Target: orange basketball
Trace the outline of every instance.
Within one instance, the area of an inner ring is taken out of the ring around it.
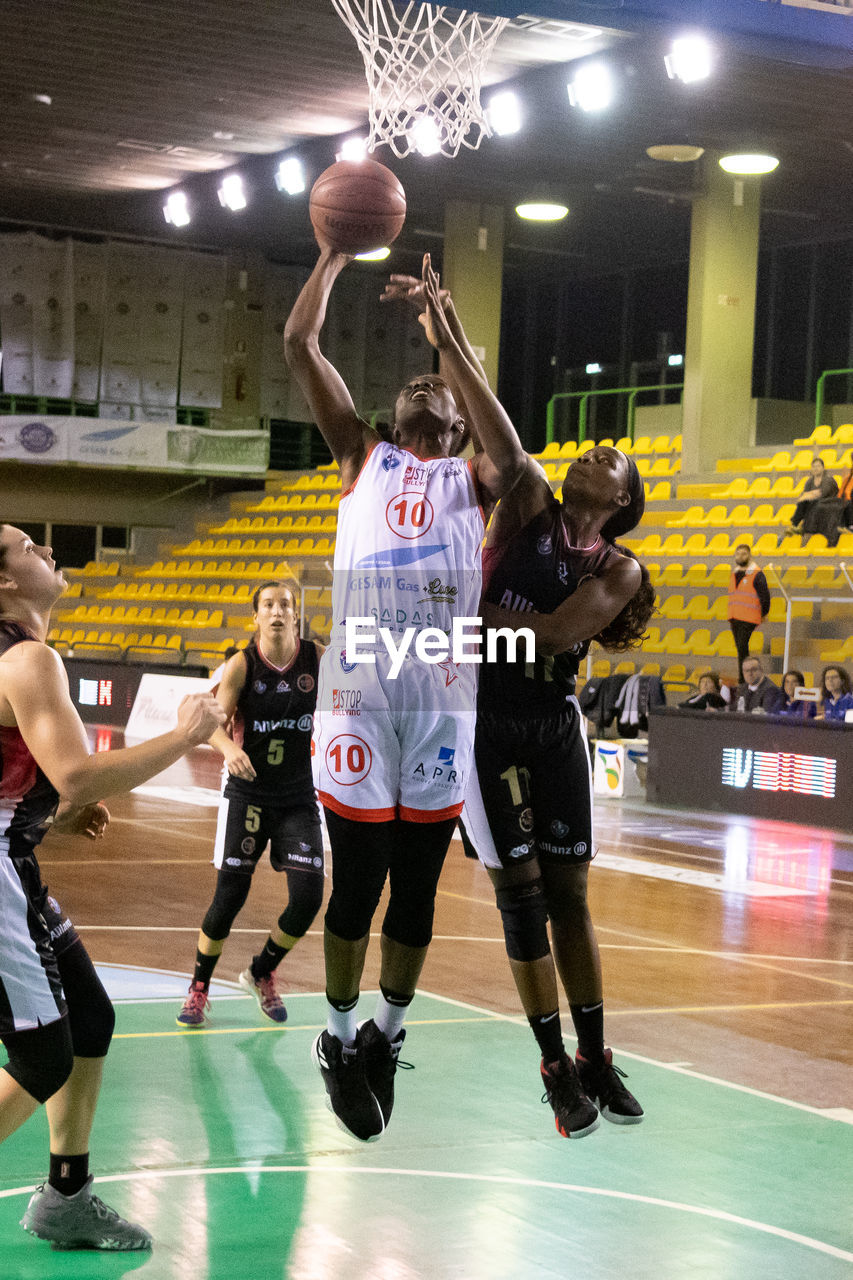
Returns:
[[[406,203],[404,188],[391,170],[376,161],[366,159],[360,162],[339,161],[328,168],[318,177],[311,190],[309,208],[311,221],[317,233],[336,250],[347,253],[363,253],[388,245],[399,235],[405,219]]]

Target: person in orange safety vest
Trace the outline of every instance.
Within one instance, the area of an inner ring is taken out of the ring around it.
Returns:
[[[735,550],[735,562],[730,578],[728,592],[728,616],[737,651],[739,680],[743,682],[743,662],[749,652],[749,640],[752,633],[769,611],[770,603],[770,594],[765,575],[752,559],[750,545],[740,543]]]

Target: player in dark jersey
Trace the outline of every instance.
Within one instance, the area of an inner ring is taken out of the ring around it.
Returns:
[[[0,918],[0,1038],[10,1058],[0,1072],[0,1142],[12,1133],[44,1102],[50,1130],[49,1178],[33,1194],[21,1223],[28,1231],[63,1248],[80,1247],[115,1250],[149,1249],[152,1237],[142,1228],[126,1221],[94,1195],[88,1167],[89,1139],[106,1055],[114,1025],[113,1007],[73,926],[42,882],[35,851],[51,822],[56,829],[95,838],[102,836],[110,816],[98,797],[134,788],[179,759],[189,748],[206,740],[225,717],[210,693],[193,695],[182,701],[175,730],[126,750],[90,755],[85,730],[69,696],[67,675],[57,654],[45,645],[51,608],[67,586],[47,547],[36,546],[22,530],[0,523]]]
[[[485,627],[530,627],[536,636],[536,659],[530,664],[499,659],[481,666],[475,751],[477,778],[467,794],[463,820],[466,833],[494,883],[509,959],[521,1000],[542,1055],[541,1074],[560,1134],[577,1138],[596,1129],[600,1112],[614,1123],[638,1123],[643,1109],[622,1083],[623,1076],[604,1044],[601,963],[587,901],[587,873],[594,852],[589,758],[574,690],[578,667],[593,637],[607,648],[627,648],[639,642],[654,608],[654,593],[646,569],[613,542],[639,523],[644,507],[643,482],[632,459],[614,447],[596,446],[572,463],[564,479],[562,504],[555,498],[542,468],[531,457],[523,478],[497,509],[484,550],[484,594],[481,609]],[[558,1007],[557,972],[565,990],[578,1039],[576,1062],[565,1053]]]
[[[227,662],[216,697],[228,720],[233,719],[233,737],[220,727],[209,740],[223,755],[228,776],[219,815],[214,860],[219,869],[215,893],[200,930],[194,970],[187,998],[176,1020],[181,1026],[196,1027],[204,1023],[211,977],[233,923],[248,897],[253,872],[268,843],[272,867],[286,874],[289,900],[262,949],[239,976],[239,984],[257,999],[262,1012],[274,1022],[283,1023],[288,1015],[276,987],[275,971],[283,958],[308,930],[321,906],[323,891],[323,841],[311,770],[310,742],[317,695],[317,674],[322,645],[299,638],[293,593],[286,583],[273,581],[258,586],[252,599],[256,636]]]

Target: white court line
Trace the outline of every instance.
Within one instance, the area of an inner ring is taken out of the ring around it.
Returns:
[[[832,1120],[846,1119],[837,1113],[842,1109],[835,1108],[823,1110],[766,1092],[692,1070],[677,1064],[669,1063],[620,1049],[617,1050],[619,1056],[687,1076],[691,1078],[730,1089]],[[483,1008],[467,1002],[419,989],[418,994],[427,995],[438,1002],[447,1003],[461,1008],[520,1026],[526,1025],[526,1019]],[[851,1112],[851,1122],[853,1122],[853,1112]]]
[[[743,1227],[853,1263],[853,1253],[816,1239],[779,1227],[717,1209],[607,1188],[590,1187],[585,1185],[502,1175],[416,1170],[401,1168],[307,1164],[303,1165],[259,1165],[204,1167],[175,1170],[148,1170],[109,1175],[97,1179],[97,1187],[110,1183],[152,1181],[160,1178],[263,1175],[273,1173],[318,1175],[339,1174],[350,1177],[354,1174],[398,1178],[402,1177],[518,1187],[565,1192],[630,1202],[681,1212]],[[0,1198],[33,1193],[31,1186],[0,1191]]]

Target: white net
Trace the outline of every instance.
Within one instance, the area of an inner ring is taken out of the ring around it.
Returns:
[[[475,150],[491,132],[479,99],[483,72],[496,40],[509,21],[413,1],[395,8],[391,0],[330,0],[355,37],[364,58],[370,97],[370,135],[367,148],[371,151],[384,142],[401,158],[416,150],[424,154],[438,151],[454,157],[463,145]]]

